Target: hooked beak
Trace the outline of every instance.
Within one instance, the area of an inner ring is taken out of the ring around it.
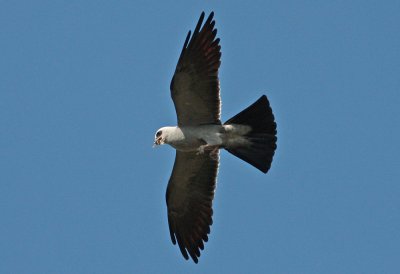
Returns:
[[[153,148],[164,143],[161,136],[157,138],[156,138],[153,145]]]

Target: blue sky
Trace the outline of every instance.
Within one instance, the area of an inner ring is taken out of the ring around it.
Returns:
[[[0,1],[0,273],[399,273],[400,233],[400,50],[400,3],[396,1],[254,1],[250,3],[223,1],[216,3],[196,1],[162,2],[136,1]],[[152,149],[153,135],[159,127],[177,123],[169,91],[169,84],[187,31],[194,28],[202,10],[214,12],[222,49],[222,63],[220,71],[223,121],[228,119],[265,93],[269,97],[278,125],[278,148],[270,172],[266,175],[226,152],[222,152],[210,239],[197,265],[183,259],[178,248],[170,242],[167,223],[165,193],[175,154],[171,147]]]

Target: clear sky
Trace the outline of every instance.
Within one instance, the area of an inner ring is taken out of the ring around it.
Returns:
[[[400,1],[221,1],[217,3],[192,1],[0,1],[0,273],[400,273],[400,34]],[[194,28],[202,10],[208,13],[213,10],[222,48],[221,82],[222,120],[226,120],[253,102],[263,93],[268,96],[278,124],[278,147],[270,172],[266,175],[226,152],[222,152],[210,238],[197,265],[183,259],[178,248],[171,243],[167,223],[165,192],[175,155],[171,147],[152,148],[155,131],[162,126],[176,124],[176,117],[169,91],[169,84],[187,31]]]

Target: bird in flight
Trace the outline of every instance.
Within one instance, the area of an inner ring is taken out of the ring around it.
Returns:
[[[170,85],[171,95],[175,106],[178,126],[163,127],[156,131],[154,145],[170,144],[177,151],[171,176],[167,187],[166,198],[170,236],[173,244],[177,243],[182,254],[187,261],[190,256],[196,264],[200,255],[200,250],[204,250],[204,243],[208,241],[213,212],[212,206],[219,163],[219,150],[224,149],[266,174],[270,168],[276,147],[277,133],[273,113],[267,98],[264,94],[254,103],[224,123],[220,121],[221,104],[218,72],[221,62],[221,52],[220,39],[216,37],[216,31],[213,11],[203,25],[205,13],[203,11],[192,35],[189,30],[185,41]]]

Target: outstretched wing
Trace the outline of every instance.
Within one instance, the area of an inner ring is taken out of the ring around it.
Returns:
[[[192,36],[190,30],[187,36],[170,86],[171,94],[175,107],[179,126],[193,126],[205,124],[221,124],[220,119],[220,93],[218,73],[221,55],[219,42],[219,38],[215,39],[218,30],[214,28],[215,22],[213,19],[214,13],[211,13],[201,29],[201,26],[205,15],[203,11],[200,17]]]
[[[196,264],[200,255],[200,250],[204,250],[204,242],[208,242],[208,236],[212,222],[212,203],[214,196],[219,161],[210,157],[208,152],[198,155],[194,152],[183,152],[177,151],[174,165],[171,177],[168,184],[166,196],[168,211],[168,220],[171,239],[174,244],[178,243],[181,252],[185,259],[189,258],[188,253]]]

